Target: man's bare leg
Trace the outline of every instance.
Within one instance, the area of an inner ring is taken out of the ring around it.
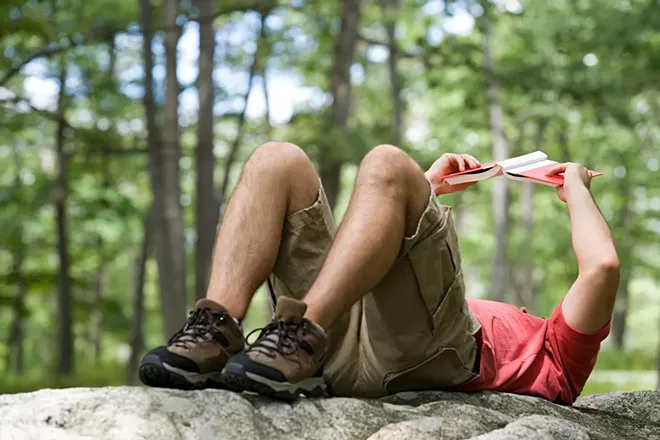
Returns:
[[[418,223],[428,204],[430,193],[430,186],[421,168],[401,150],[392,146],[384,145],[375,148],[366,156],[359,170],[355,189],[345,218],[340,227],[325,264],[305,299],[308,306],[305,317],[327,329],[336,318],[381,281],[395,262],[405,236],[410,236],[415,233]]]
[[[270,142],[258,148],[246,163],[240,181],[231,198],[217,236],[207,297],[227,308],[233,318],[243,319],[254,293],[272,271],[278,254],[284,220],[286,216],[311,206],[317,199],[320,187],[318,177],[310,160],[300,148],[288,143]]]

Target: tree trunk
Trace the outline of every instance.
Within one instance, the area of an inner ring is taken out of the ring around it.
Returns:
[[[495,247],[492,263],[492,282],[490,296],[490,300],[501,301],[505,300],[508,287],[508,253],[510,214],[510,192],[508,179],[503,178],[494,180],[492,205],[494,221],[494,233],[496,238]],[[489,118],[491,128],[493,160],[503,160],[509,157],[509,147],[503,132],[503,112],[500,102],[500,92],[499,85],[493,74],[494,70],[494,64],[491,41],[492,37],[491,28],[487,12],[484,12],[483,20],[484,28],[483,48]]]
[[[143,225],[143,239],[140,251],[136,257],[134,267],[134,281],[133,312],[133,318],[130,342],[131,351],[128,368],[128,383],[133,385],[138,384],[137,371],[143,345],[144,291],[144,287],[146,276],[146,264],[148,260],[151,246],[153,231],[152,225],[155,212],[152,206],[144,216]]]
[[[656,385],[656,389],[659,390],[660,390],[660,337],[659,339],[657,351],[657,366],[658,375]]]
[[[627,318],[629,306],[629,288],[632,277],[632,271],[629,266],[623,266],[621,272],[620,283],[612,319],[612,338],[614,347],[621,350],[625,348],[625,342]]]
[[[361,9],[361,0],[342,0],[340,32],[336,40],[331,78],[331,92],[333,99],[331,110],[334,127],[341,131],[346,131],[350,108],[350,68],[353,61],[355,49],[358,37],[358,31]],[[331,150],[335,147],[327,145],[320,153],[320,174],[331,210],[335,207],[340,187],[341,159]]]
[[[23,237],[24,235],[23,225],[19,222],[15,224],[16,230],[15,235],[16,247],[12,249],[12,260],[11,278],[15,280],[17,286],[14,303],[13,319],[9,327],[8,337],[6,341],[6,345],[7,349],[4,361],[5,369],[10,370],[13,368],[16,374],[22,374],[24,369],[23,335],[24,325],[24,315],[25,299],[28,289],[28,284],[22,274],[23,265],[25,258],[26,248]],[[22,185],[20,174],[22,167],[21,157],[17,147],[14,145],[13,154],[15,174],[13,185],[13,191],[20,192]]]
[[[101,356],[101,349],[103,318],[101,305],[103,297],[103,293],[105,282],[105,276],[107,261],[105,254],[103,239],[100,236],[97,241],[97,252],[99,259],[99,264],[96,271],[95,280],[94,311],[91,314],[92,336],[92,343],[94,351],[94,360],[99,363]],[[110,184],[109,166],[109,156],[107,152],[107,148],[104,148],[102,169],[102,189],[107,190]]]
[[[102,316],[101,303],[103,296],[103,288],[105,276],[105,267],[106,263],[103,255],[100,255],[100,262],[96,272],[95,281],[94,309],[91,315],[92,333],[92,341],[94,352],[94,360],[98,363],[101,357],[102,322]],[[101,252],[103,252],[102,245],[97,246]],[[98,241],[102,244],[101,240]]]
[[[22,375],[25,371],[24,351],[25,315],[24,317],[25,300],[28,290],[28,284],[25,279],[21,279],[18,284],[17,288],[16,305],[16,310],[18,319],[15,323],[14,335],[13,340],[13,344],[15,351],[15,355],[14,370],[17,375]]]
[[[629,305],[629,292],[630,284],[633,278],[633,271],[630,263],[622,265],[618,292],[612,318],[612,337],[614,346],[618,349],[625,349],[625,344],[626,328]],[[621,231],[625,234],[632,229],[634,212],[633,210],[634,200],[627,177],[623,179],[621,187],[626,201],[619,213],[617,222],[619,226],[616,230]],[[621,261],[627,262],[631,262],[633,258],[633,247],[631,238],[627,236],[627,239],[620,240],[619,253]]]
[[[521,297],[523,305],[531,312],[535,311],[535,289],[533,276],[534,266],[533,257],[534,259],[534,250],[533,246],[534,238],[534,218],[533,214],[534,210],[534,183],[524,182],[522,190],[521,203],[523,226],[523,233],[525,237],[522,268],[522,276]]]
[[[58,104],[57,110],[58,118],[56,134],[56,147],[57,175],[54,188],[54,200],[56,215],[57,247],[59,266],[57,305],[58,314],[57,319],[58,326],[59,350],[57,365],[57,374],[71,374],[74,369],[73,318],[73,303],[70,278],[67,219],[67,212],[66,208],[68,195],[67,154],[64,143],[66,92],[65,84],[66,80],[66,64],[64,55],[60,55],[60,66]]]
[[[401,77],[398,68],[398,61],[399,51],[396,39],[396,20],[399,7],[399,0],[381,0],[381,5],[386,16],[385,23],[388,39],[388,47],[389,51],[388,64],[390,79],[393,108],[393,119],[392,123],[393,131],[393,143],[398,146],[401,145],[403,125],[403,103],[401,97]]]
[[[271,122],[270,103],[270,98],[267,80],[268,80],[267,71],[268,70],[266,65],[263,66],[262,73],[263,90],[265,105],[265,113],[264,117],[265,129],[265,135],[268,140],[270,140],[273,126]]]
[[[13,369],[16,374],[22,374],[24,370],[24,353],[23,348],[24,326],[24,317],[25,299],[28,289],[27,281],[22,277],[21,272],[24,256],[24,249],[19,249],[13,256],[14,261],[11,275],[17,279],[17,286],[14,304],[14,317],[10,326],[8,336],[6,342],[7,350],[4,365],[7,370]]]
[[[521,204],[525,247],[524,258],[522,269],[522,287],[521,294],[523,305],[533,314],[536,310],[536,293],[533,275],[534,269],[534,249],[533,245],[534,241],[534,183],[527,182],[523,184]],[[540,150],[543,141],[543,137],[549,121],[547,119],[543,119],[539,122],[534,144],[534,150]]]
[[[214,196],[214,168],[215,170],[213,115],[214,95],[213,72],[214,64],[215,36],[212,19],[205,19],[200,21],[199,28],[199,72],[197,83],[199,102],[196,160],[197,175],[196,190],[196,238],[195,261],[195,290],[197,299],[205,297],[212,256],[218,216],[218,204]],[[200,17],[212,17],[214,13],[214,2],[209,0],[198,0]]]
[[[161,142],[156,141],[152,132],[155,128],[155,106],[151,89],[153,80],[150,44],[152,37],[151,21],[152,11],[149,0],[142,0],[142,14],[145,45],[145,104],[149,132],[150,166],[155,213],[155,245],[159,274],[159,282],[164,335],[166,339],[181,327],[185,317],[186,303],[185,249],[182,213],[180,201],[180,180],[179,165],[180,153],[178,119],[178,101],[179,85],[176,77],[177,57],[176,47],[181,31],[176,24],[176,18],[179,12],[179,4],[177,0],[165,0],[164,7],[166,74],[164,117]]]
[[[103,326],[103,316],[101,304],[102,302],[105,283],[105,275],[107,262],[107,258],[105,254],[103,239],[99,236],[97,243],[97,253],[99,257],[99,263],[95,278],[95,287],[94,310],[91,315],[92,333],[92,340],[94,351],[94,358],[97,363],[100,361],[101,357]],[[110,186],[110,181],[109,158],[108,147],[104,145],[102,159],[102,180],[101,184],[104,191],[107,191]],[[116,62],[115,45],[115,34],[109,38],[108,45],[108,49],[110,62],[108,72],[110,83],[114,84],[114,74]],[[112,115],[108,114],[106,115],[110,120]]]
[[[246,119],[246,115],[249,97],[252,91],[255,75],[258,69],[260,54],[260,49],[263,45],[265,38],[265,21],[268,15],[268,11],[262,14],[260,32],[257,41],[255,52],[249,71],[248,78],[248,84],[246,92],[244,96],[244,105],[238,119],[237,133],[232,144],[224,165],[222,184],[220,190],[220,210],[224,212],[224,206],[228,196],[230,180],[230,172],[241,145],[243,138]]]

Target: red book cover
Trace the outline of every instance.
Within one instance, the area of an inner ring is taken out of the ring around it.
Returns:
[[[550,164],[542,167],[532,169],[517,173],[515,175],[524,177],[528,178],[555,186],[560,186],[564,184],[564,179],[563,174],[551,175],[550,176],[546,175],[546,171],[557,164]],[[590,170],[589,171],[592,177],[600,176],[602,173]]]

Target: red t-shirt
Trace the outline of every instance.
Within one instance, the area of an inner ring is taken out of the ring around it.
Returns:
[[[483,327],[477,337],[481,345],[480,358],[480,372],[478,378],[460,387],[461,391],[494,390],[539,396],[554,402],[571,405],[579,395],[595,364],[601,343],[609,333],[609,322],[604,328],[593,334],[585,334],[570,327],[565,321],[560,304],[549,319],[545,319],[533,316],[509,304],[484,300],[467,299],[470,308]]]

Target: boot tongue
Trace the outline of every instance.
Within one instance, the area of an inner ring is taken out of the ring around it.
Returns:
[[[276,310],[276,316],[277,320],[289,323],[300,323],[302,320],[308,305],[302,301],[287,297],[281,297],[277,299]]]
[[[221,305],[211,300],[204,298],[199,300],[198,300],[195,306],[195,310],[201,309],[203,308],[207,308],[215,312],[224,312],[228,311]]]

